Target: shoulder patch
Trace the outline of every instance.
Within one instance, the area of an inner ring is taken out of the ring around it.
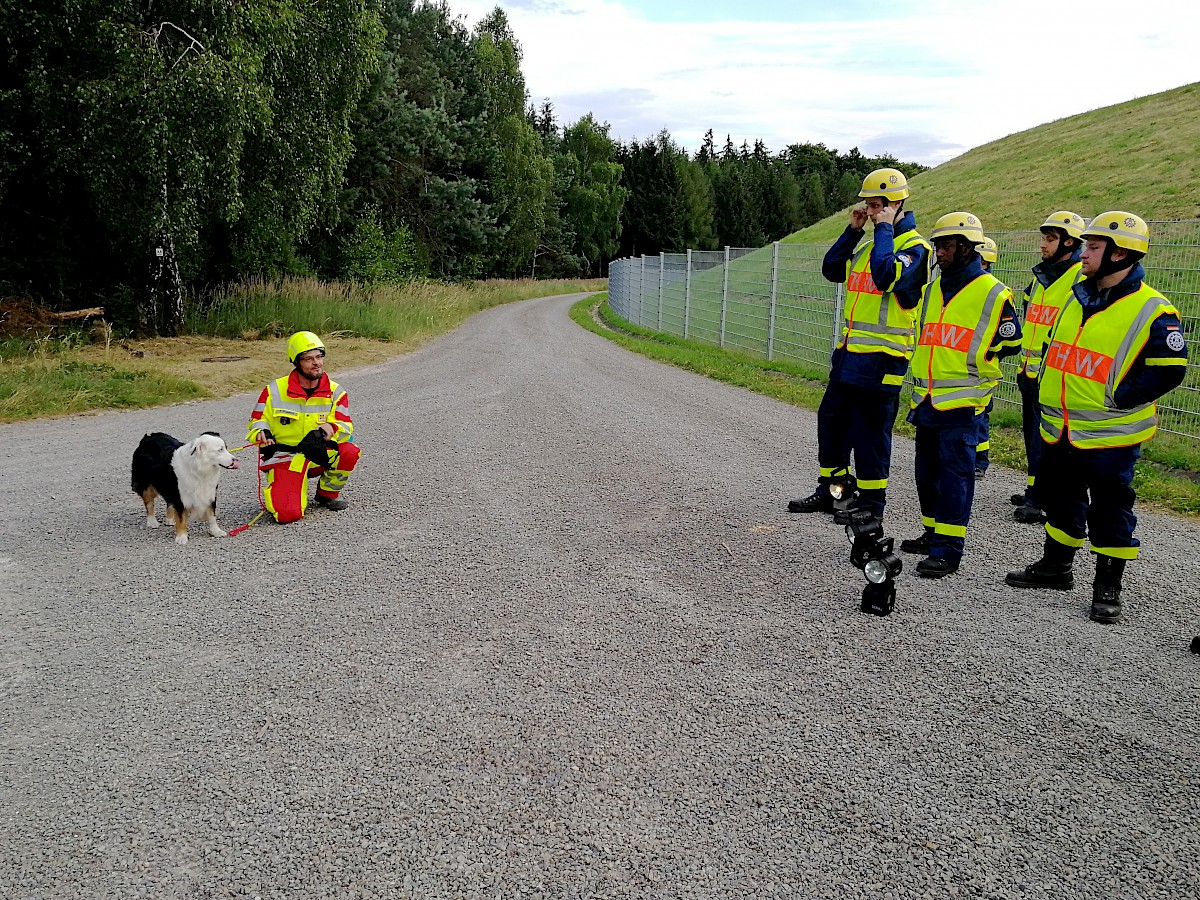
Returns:
[[[1173,330],[1166,336],[1166,345],[1172,352],[1181,352],[1185,347],[1185,340],[1181,332],[1177,330]]]
[[[896,258],[906,267],[912,264],[913,260],[911,256],[906,253],[901,253],[903,254],[898,254]]]
[[[1016,323],[1011,320],[1007,320],[1002,322],[999,328],[999,335],[1005,339],[1014,337],[1016,333],[1017,329]]]

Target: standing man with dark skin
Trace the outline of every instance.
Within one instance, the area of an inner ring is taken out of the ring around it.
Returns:
[[[1016,353],[1020,346],[1020,328],[1009,288],[984,270],[976,248],[985,241],[981,222],[972,213],[963,211],[943,215],[935,225],[931,237],[940,273],[925,291],[918,318],[918,340],[910,374],[913,390],[908,421],[916,427],[916,478],[924,535],[901,543],[901,551],[928,555],[915,566],[918,576],[937,579],[957,572],[963,554],[975,487],[976,454],[982,417],[1001,378],[999,358]]]
[[[1073,588],[1073,556],[1089,539],[1096,562],[1090,619],[1103,623],[1116,622],[1122,613],[1121,591],[1125,564],[1138,556],[1140,543],[1134,536],[1134,467],[1142,446],[1157,430],[1156,401],[1181,383],[1186,376],[1187,349],[1178,312],[1162,294],[1145,284],[1141,261],[1149,249],[1150,230],[1142,218],[1122,210],[1099,214],[1083,231],[1082,276],[1056,318],[1045,352],[1039,390],[1042,446],[1038,472],[1039,495],[1047,516],[1043,557],[1020,571],[1009,572],[1004,581],[1013,587]]]
[[[914,310],[930,277],[930,245],[916,230],[915,214],[903,210],[904,201],[910,194],[905,176],[895,168],[876,169],[865,178],[858,196],[865,201],[851,210],[848,227],[826,253],[821,270],[826,280],[847,285],[841,338],[832,354],[829,382],[818,411],[818,480],[812,495],[788,502],[788,512],[831,512],[833,508],[829,487],[834,480],[849,475],[852,455],[860,494],[854,504],[882,520],[890,468],[891,440],[901,387],[913,346]],[[873,223],[873,237],[860,245],[868,219]]]
[[[1022,427],[1027,459],[1027,487],[1023,493],[1012,495],[1011,502],[1015,505],[1014,518],[1020,522],[1037,525],[1046,519],[1038,494],[1037,473],[1042,441],[1040,434],[1041,413],[1038,396],[1044,346],[1058,314],[1071,295],[1072,286],[1081,278],[1082,235],[1086,225],[1082,217],[1071,211],[1061,210],[1051,214],[1041,226],[1041,262],[1033,267],[1034,280],[1026,290],[1026,303],[1022,346],[1016,378],[1022,400]]]

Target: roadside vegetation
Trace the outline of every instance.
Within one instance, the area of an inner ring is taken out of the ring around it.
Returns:
[[[122,409],[170,404],[197,398],[225,396],[257,387],[286,368],[285,338],[296,330],[317,330],[328,342],[338,373],[396,357],[453,328],[480,310],[521,299],[599,289],[607,285],[603,280],[579,281],[496,280],[459,284],[413,282],[407,285],[354,286],[288,278],[277,282],[252,282],[224,292],[204,308],[188,310],[186,335],[175,338],[136,339],[114,333],[105,323],[68,327],[10,302],[0,310],[0,422],[105,409]]]
[[[571,307],[571,318],[583,327],[644,356],[795,405],[816,411],[825,390],[825,373],[786,363],[770,362],[745,354],[644,329],[620,317],[608,305],[606,293],[582,299]],[[1160,432],[1145,448],[1135,473],[1135,486],[1140,500],[1185,516],[1200,517],[1200,450],[1186,438]],[[1019,410],[998,404],[991,417],[991,461],[1023,472],[1025,463]],[[894,433],[913,438],[915,430],[903,420],[908,405],[902,402]]]

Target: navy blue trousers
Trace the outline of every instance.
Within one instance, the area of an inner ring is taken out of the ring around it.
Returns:
[[[1037,485],[1039,459],[1042,452],[1043,443],[1040,433],[1041,416],[1039,398],[1039,382],[1019,373],[1017,379],[1022,401],[1022,430],[1027,459],[1027,484],[1025,492],[1026,504],[1040,509],[1044,508],[1039,497]]]
[[[867,388],[840,382],[831,382],[827,387],[818,411],[818,461],[822,478],[827,478],[851,467],[852,456],[862,504],[882,519],[884,512],[892,446],[892,436],[899,400],[898,392]]]
[[[918,424],[916,430],[916,457],[915,476],[924,528],[932,530],[930,545],[930,557],[959,562],[964,552],[966,529],[969,521],[975,490],[976,449],[979,437],[981,414],[943,426]]]
[[[979,419],[979,431],[976,455],[976,470],[986,471],[990,464],[990,414],[994,406],[994,401],[990,401]]]
[[[1047,516],[1046,532],[1051,538],[1064,545],[1079,548],[1090,538],[1092,552],[1123,559],[1136,559],[1140,543],[1133,535],[1137,520],[1133,512],[1136,495],[1133,487],[1134,465],[1141,454],[1140,446],[1083,450],[1073,447],[1064,439],[1054,444],[1043,442],[1038,471],[1039,497]]]

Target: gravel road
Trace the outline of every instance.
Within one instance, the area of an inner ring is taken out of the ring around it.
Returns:
[[[1039,555],[1040,530],[1012,523],[1007,499],[1024,477],[995,467],[979,487],[962,571],[935,583],[902,575],[897,613],[884,620],[857,611],[862,575],[849,564],[845,535],[825,517],[788,516],[785,500],[812,489],[816,415],[646,360],[576,327],[566,315],[574,296],[533,300],[490,310],[406,358],[343,376],[364,450],[341,514],[317,509],[297,525],[258,524],[237,537],[173,544],[170,530],[147,531],[128,483],[129,457],[144,431],[165,430],[185,439],[214,428],[238,445],[254,396],[0,427],[0,895],[4,898],[633,898],[1200,897],[1200,659],[1186,650],[1199,625],[1199,526],[1142,508],[1143,557],[1129,567],[1126,620],[1108,628],[1087,621],[1091,562],[1072,593],[1003,588],[1003,573]],[[889,533],[919,534],[910,441],[897,440]],[[220,520],[229,529],[258,511],[252,465],[222,480]]]

